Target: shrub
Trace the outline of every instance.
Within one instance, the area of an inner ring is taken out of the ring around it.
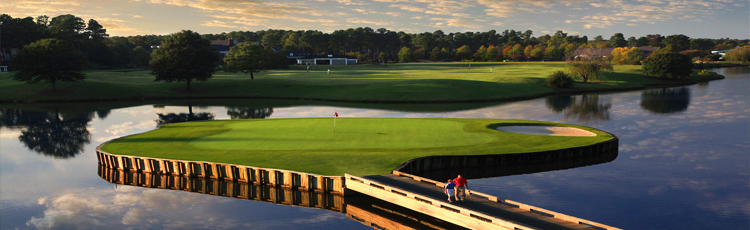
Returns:
[[[663,78],[673,78],[680,79],[689,76],[692,72],[692,64],[688,56],[676,53],[658,53],[660,54],[655,54],[648,58],[643,62],[643,72],[647,75]]]
[[[750,46],[742,46],[744,47],[739,47],[725,54],[724,59],[734,62],[738,62],[745,65],[750,64]]]
[[[574,81],[572,77],[568,74],[562,71],[557,71],[547,77],[546,81],[546,85],[547,87],[556,88],[569,88],[573,85]]]

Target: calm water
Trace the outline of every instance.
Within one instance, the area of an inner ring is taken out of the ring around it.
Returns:
[[[346,217],[344,213],[168,190],[113,185],[98,176],[94,148],[105,141],[125,135],[151,130],[159,123],[199,119],[329,117],[336,111],[343,117],[436,117],[526,119],[582,124],[608,131],[620,137],[620,151],[615,160],[594,165],[562,170],[470,180],[470,188],[513,200],[626,229],[749,229],[750,224],[750,71],[747,67],[713,70],[725,75],[726,79],[693,86],[598,95],[579,95],[548,98],[496,105],[425,106],[421,105],[351,105],[343,104],[309,105],[293,104],[302,102],[255,101],[172,102],[123,105],[102,104],[14,105],[23,109],[2,108],[0,117],[0,229],[78,229],[105,228],[128,229],[161,228],[234,229],[373,229]]]

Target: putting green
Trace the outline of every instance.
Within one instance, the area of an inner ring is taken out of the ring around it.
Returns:
[[[422,148],[472,145],[486,143],[498,140],[497,136],[487,133],[468,132],[464,129],[464,123],[444,120],[344,118],[336,119],[337,125],[335,132],[332,119],[306,119],[258,120],[224,125],[231,130],[225,132],[200,138],[189,142],[191,146],[202,148],[236,150],[299,150],[322,149],[355,149],[378,148]]]
[[[590,145],[615,138],[608,133],[588,127],[557,123],[521,120],[430,118],[337,118],[336,133],[333,133],[333,118],[289,118],[291,119],[225,120],[192,122],[164,125],[155,130],[114,140],[102,146],[102,150],[113,154],[194,161],[203,161],[282,169],[326,175],[342,175],[346,173],[362,176],[388,173],[407,160],[428,156],[451,155],[479,155],[536,152]],[[537,125],[580,128],[597,134],[597,136],[585,137],[534,135],[498,131],[497,126]]]

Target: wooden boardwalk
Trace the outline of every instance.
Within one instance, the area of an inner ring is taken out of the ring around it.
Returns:
[[[346,175],[346,188],[411,209],[471,229],[599,229],[617,230],[617,228],[543,209],[473,191],[466,197],[466,201],[449,203],[442,187],[444,183],[420,177],[394,171],[394,174],[359,177]]]

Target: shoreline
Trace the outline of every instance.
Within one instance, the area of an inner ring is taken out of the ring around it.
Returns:
[[[353,103],[378,104],[447,104],[470,103],[507,102],[511,102],[535,99],[551,96],[568,95],[574,95],[588,93],[611,93],[622,92],[646,89],[676,87],[694,85],[704,81],[685,81],[687,82],[680,82],[660,84],[649,84],[644,86],[632,87],[626,87],[611,89],[592,89],[588,90],[576,88],[577,89],[556,89],[556,92],[542,93],[531,96],[513,96],[505,98],[478,100],[408,100],[404,101],[396,100],[351,100],[316,98],[296,97],[252,96],[180,96],[148,97],[115,98],[83,99],[74,99],[68,100],[64,99],[56,100],[6,100],[0,99],[0,103],[15,104],[48,103],[70,103],[93,102],[133,102],[151,100],[189,100],[242,99],[284,100],[313,101],[330,102]],[[705,80],[707,82],[725,79],[723,75]],[[582,82],[577,83],[582,84]]]

